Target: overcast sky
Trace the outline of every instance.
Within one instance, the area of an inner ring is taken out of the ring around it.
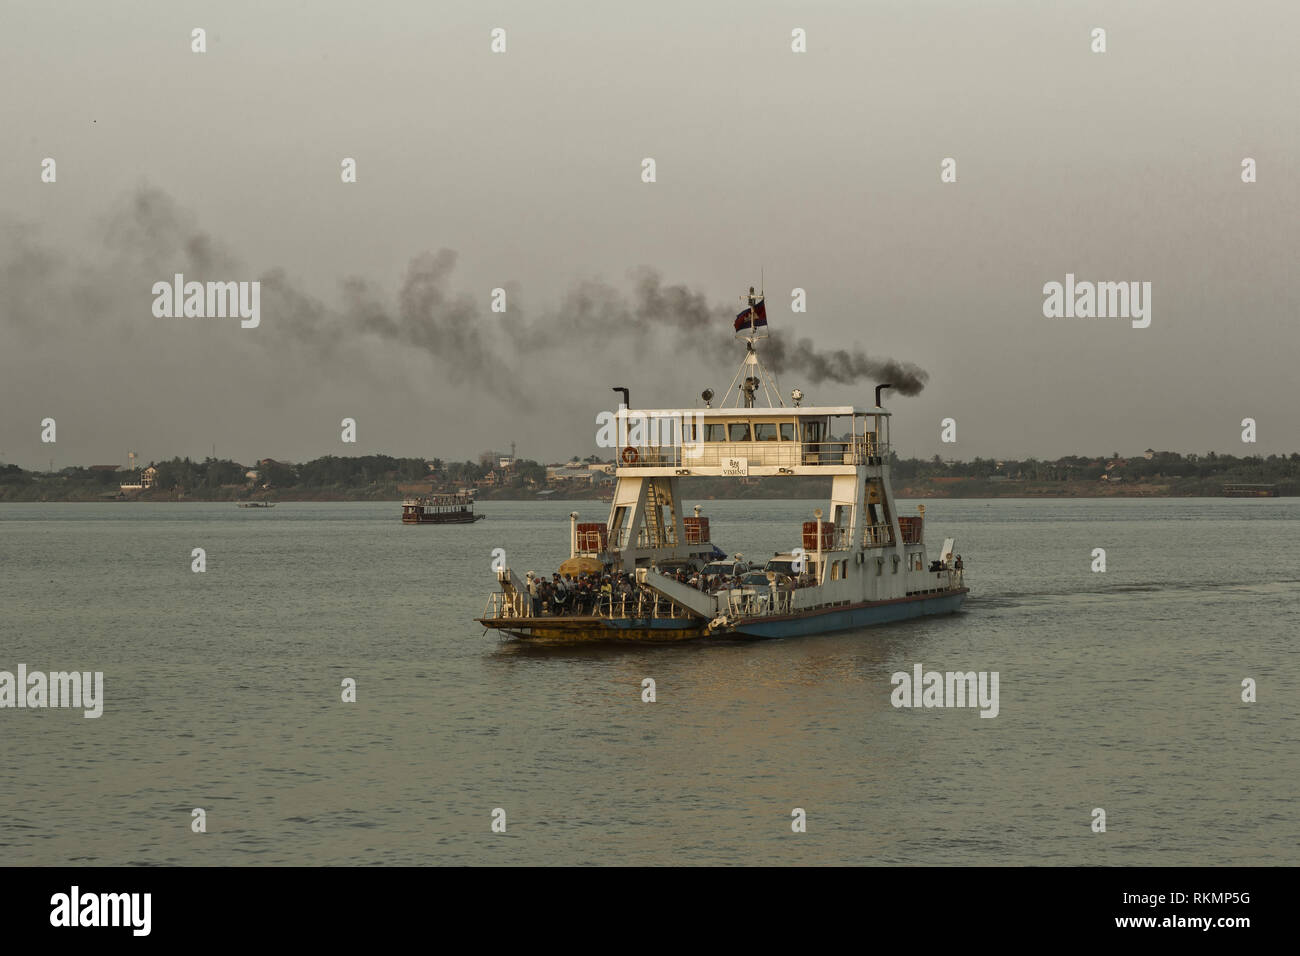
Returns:
[[[641,408],[692,404],[703,387],[726,388],[743,353],[724,349],[739,295],[764,275],[772,330],[919,366],[931,376],[921,395],[892,397],[895,447],[903,456],[1017,457],[1163,450],[1270,454],[1300,450],[1296,413],[1297,211],[1300,4],[1292,2],[676,2],[66,2],[7,0],[0,19],[0,461],[41,468],[183,455],[303,460],[330,453],[466,458],[494,448],[548,461],[594,451],[595,417],[622,384]],[[155,318],[151,287],[178,272],[190,280],[262,280],[261,326],[242,330],[237,319]],[[1078,280],[1151,282],[1151,320],[1044,318],[1044,282]],[[698,328],[681,316],[638,318],[648,269],[711,314]],[[870,405],[874,381],[815,383],[788,368],[779,381],[818,402]],[[341,418],[357,419],[358,443],[340,443]],[[1245,417],[1258,420],[1258,445],[1239,441]],[[57,419],[57,444],[40,443],[40,421]],[[940,421],[956,418],[958,442],[941,444]],[[944,157],[957,159],[957,183],[939,182]],[[357,183],[340,182],[343,157],[357,159]],[[793,288],[807,290],[807,313],[789,311]],[[505,315],[489,311],[495,287],[508,290]],[[1258,183],[1241,182],[1243,158],[1257,160]],[[193,28],[206,29],[207,53],[190,52]],[[1093,27],[1105,27],[1107,52],[1091,53]],[[807,53],[791,52],[792,29],[807,30]],[[506,29],[506,53],[490,52],[494,27]],[[643,158],[656,160],[657,182],[641,182]],[[40,181],[44,158],[56,160],[57,182]]]

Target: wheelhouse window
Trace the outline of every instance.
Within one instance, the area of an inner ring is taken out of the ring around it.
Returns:
[[[779,426],[780,441],[794,441],[794,422],[781,422]]]
[[[724,442],[726,439],[725,425],[718,423],[709,423],[704,426],[705,430],[705,442]]]
[[[754,424],[754,437],[755,441],[778,441],[778,436],[777,423],[771,423],[759,422]]]
[[[745,442],[750,440],[750,426],[748,422],[734,422],[729,424],[728,429],[728,440],[732,442]]]

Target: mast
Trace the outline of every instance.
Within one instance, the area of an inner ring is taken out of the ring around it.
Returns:
[[[755,399],[760,390],[769,407],[785,407],[776,378],[761,362],[756,342],[769,336],[766,330],[765,295],[761,289],[757,294],[751,286],[747,295],[739,297],[748,305],[737,316],[737,323],[743,323],[736,330],[736,337],[745,341],[746,354],[720,405],[726,406],[731,395],[735,393],[734,407],[755,408]]]

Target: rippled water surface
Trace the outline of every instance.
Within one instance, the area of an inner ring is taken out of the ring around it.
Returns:
[[[0,670],[103,670],[106,705],[97,721],[70,710],[0,709],[0,862],[7,864],[686,863],[1299,864],[1296,641],[1300,612],[1300,503],[1295,500],[1016,500],[927,502],[928,537],[956,536],[973,592],[962,614],[828,636],[750,643],[716,641],[675,647],[538,648],[500,641],[474,623],[492,586],[491,549],[504,547],[515,570],[551,570],[567,553],[569,510],[602,520],[600,503],[485,502],[486,520],[464,527],[402,526],[396,504],[285,503],[265,512],[220,504],[0,504]],[[890,675],[919,663],[930,669],[999,671],[1000,715],[982,720],[976,710],[892,708]],[[718,543],[753,556],[791,547],[815,502],[704,502]],[[357,680],[358,703],[340,702],[343,678]],[[1093,807],[1105,808],[1108,833],[1090,832]],[[1241,703],[1241,681],[1258,681],[1258,703]],[[791,833],[792,808],[807,810],[807,833]],[[642,678],[656,679],[658,702],[641,703]],[[190,832],[194,807],[207,810],[207,833]],[[190,572],[194,547],[206,549],[207,572]],[[1107,572],[1090,571],[1093,548],[1106,549]],[[491,812],[506,810],[507,833],[490,832]]]

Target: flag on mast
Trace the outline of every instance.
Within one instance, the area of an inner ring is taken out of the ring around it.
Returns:
[[[765,302],[764,298],[759,298],[754,303],[737,314],[734,325],[735,331],[739,332],[746,328],[754,329],[767,326],[765,307]]]

